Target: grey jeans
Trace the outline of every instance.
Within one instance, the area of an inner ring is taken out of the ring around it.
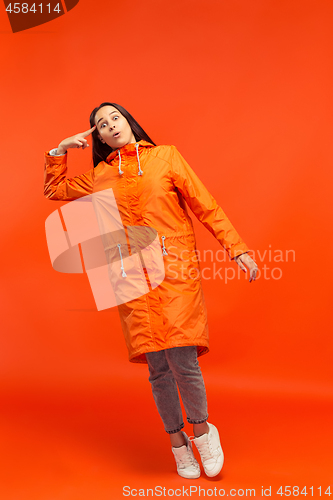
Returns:
[[[146,357],[150,374],[149,381],[151,384],[153,395],[157,408],[163,422],[165,430],[169,435],[180,431],[184,426],[177,386],[178,385],[179,390],[186,413],[188,422],[194,424],[204,423],[208,418],[206,391],[200,367],[198,363],[196,346],[186,346],[167,349],[161,351],[146,353]]]

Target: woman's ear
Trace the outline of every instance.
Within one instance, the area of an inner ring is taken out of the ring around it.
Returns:
[[[105,141],[99,136],[98,137],[99,139],[104,145]]]

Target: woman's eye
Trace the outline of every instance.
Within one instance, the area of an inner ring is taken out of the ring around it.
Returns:
[[[118,118],[118,116],[116,115],[112,118]]]
[[[104,125],[106,125],[104,122],[101,126],[102,129]]]

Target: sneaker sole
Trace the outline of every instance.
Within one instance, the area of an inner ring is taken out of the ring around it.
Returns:
[[[177,471],[179,476],[180,476],[187,479],[192,479],[199,478],[201,474],[200,470],[197,474],[198,475],[187,475],[189,476],[181,474]]]
[[[224,456],[222,453],[222,462],[219,469],[215,472],[209,471],[207,473],[205,469],[205,474],[209,477],[214,477],[220,473],[223,467],[224,463]]]

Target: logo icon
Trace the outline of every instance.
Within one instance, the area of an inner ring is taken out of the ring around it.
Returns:
[[[165,272],[162,250],[157,231],[149,226],[123,226],[112,188],[76,199],[60,208],[61,212],[57,210],[47,218],[45,224],[47,244],[53,268],[59,272],[68,273],[87,273],[95,301],[98,310],[110,308],[137,298],[149,292],[149,285],[153,290],[164,280]]]

